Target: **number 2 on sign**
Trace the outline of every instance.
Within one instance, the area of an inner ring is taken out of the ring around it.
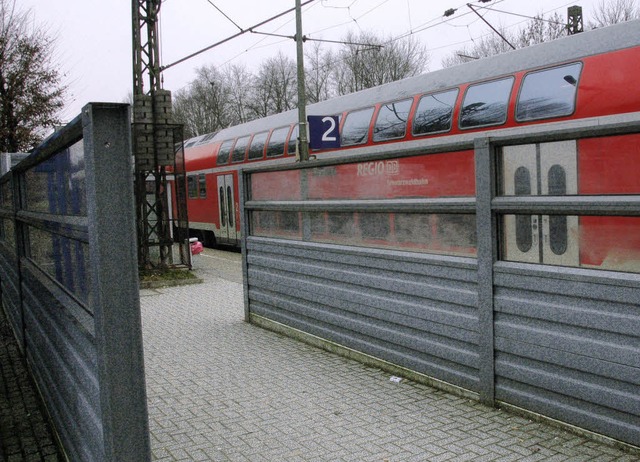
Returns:
[[[336,123],[334,118],[330,117],[325,117],[321,120],[323,124],[327,122],[329,123],[329,128],[323,133],[322,137],[322,141],[325,142],[333,142],[337,140],[336,136],[332,136],[331,134],[334,130],[336,126]]]

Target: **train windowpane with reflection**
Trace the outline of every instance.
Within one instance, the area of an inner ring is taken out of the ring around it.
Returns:
[[[244,161],[247,147],[249,142],[249,135],[244,137],[238,138],[232,152],[232,163],[236,163]]]
[[[373,107],[351,112],[347,115],[342,129],[341,138],[341,145],[343,146],[356,145],[366,143],[368,137],[369,129],[374,109]]]
[[[443,132],[450,130],[452,125],[452,119],[455,102],[458,94],[458,89],[454,89],[446,92],[426,95],[421,98],[413,120],[413,127],[412,131],[414,135],[420,135]]]
[[[289,140],[287,149],[288,155],[294,155],[296,152],[297,141],[299,134],[299,129],[298,125],[295,125],[291,133]]]
[[[197,191],[198,186],[196,176],[190,174],[187,178],[188,197],[192,199],[194,199],[198,197],[198,189]]]
[[[412,102],[411,98],[406,100],[398,101],[381,105],[380,109],[377,116],[373,132],[373,140],[377,142],[382,141],[400,138],[404,137],[406,133],[406,129],[408,118]]]
[[[234,140],[228,140],[223,142],[218,152],[217,161],[217,165],[221,165],[226,164],[229,162],[230,155]]]
[[[268,142],[267,151],[267,157],[276,157],[283,156],[284,154],[285,141],[289,131],[289,126],[283,127],[273,130]]]
[[[506,120],[507,114],[508,102],[514,79],[510,76],[509,78],[473,85],[468,88],[464,98],[460,118],[460,128],[469,128],[503,124]]]
[[[248,154],[248,159],[253,160],[262,159],[265,145],[268,134],[268,132],[263,132],[255,135],[251,141]]]
[[[582,66],[579,62],[571,65],[529,73],[524,78],[516,108],[516,120],[520,122],[555,117],[571,115],[574,110],[578,83]]]

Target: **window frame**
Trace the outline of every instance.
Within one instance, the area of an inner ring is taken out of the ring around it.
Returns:
[[[509,105],[516,79],[514,75],[508,75],[492,79],[468,84],[465,89],[459,108],[458,115],[458,128],[461,130],[471,130],[488,127],[500,126],[506,124],[509,116]],[[494,122],[468,126],[463,126],[463,114],[465,106],[465,101],[471,89],[484,85],[505,81],[511,81],[505,104],[504,117],[500,122]]]
[[[245,136],[238,137],[235,141],[233,148],[230,153],[231,159],[231,164],[236,164],[245,162],[247,158],[247,150],[249,146],[251,139],[251,135],[243,135]],[[235,156],[238,145],[239,142],[244,142],[246,139],[246,144],[244,145],[242,157],[241,159]]]
[[[265,149],[267,145],[267,142],[269,138],[269,131],[264,131],[256,133],[252,136],[248,146],[247,155],[247,161],[255,161],[264,159],[265,153]],[[256,138],[261,136],[264,135],[264,141],[262,145],[261,154],[260,156],[252,156],[252,149],[254,142]]]
[[[373,123],[372,142],[378,143],[401,139],[406,137],[408,130],[407,130],[411,117],[414,101],[414,97],[409,97],[378,104],[378,111],[375,115],[375,120]],[[387,106],[405,102],[409,104],[408,110],[406,113],[406,121],[405,119],[403,134],[399,136],[388,137],[381,139],[376,139],[376,133],[384,133],[389,127],[388,125],[378,132],[376,130],[380,116],[383,110]]]
[[[562,117],[569,117],[576,113],[578,91],[580,80],[584,67],[584,63],[581,61],[574,61],[572,62],[539,69],[532,70],[525,72],[520,82],[514,108],[514,120],[519,123],[527,123],[536,121]],[[579,64],[578,78],[576,81],[572,104],[572,109],[569,113],[558,115],[546,115],[541,117],[527,118],[522,118],[518,116],[518,110],[526,80],[528,76],[569,67],[574,66]]]
[[[287,145],[288,140],[291,132],[291,125],[287,125],[272,129],[269,135],[265,148],[265,154],[267,159],[281,157],[285,156]],[[282,151],[277,154],[270,154],[269,150],[272,140],[274,134],[279,131],[283,131],[286,130],[284,137],[282,141]]]
[[[411,119],[412,124],[411,127],[411,135],[415,137],[420,137],[450,132],[453,127],[453,123],[457,102],[461,92],[459,87],[454,87],[449,89],[441,91],[422,94],[418,99],[415,110]],[[450,114],[450,123],[448,128],[443,130],[431,131],[423,133],[416,133],[415,129],[416,125],[415,122],[418,115],[421,102],[425,98],[443,94],[452,92],[456,92]]]
[[[369,142],[369,137],[371,129],[371,126],[375,112],[375,105],[361,108],[348,111],[344,117],[344,121],[342,124],[340,131],[340,135],[341,147],[358,146],[363,145]],[[344,138],[345,134],[345,127],[349,121],[349,116],[360,112],[364,112],[369,111],[371,112],[367,126],[366,134],[361,141],[354,143],[346,143]]]
[[[236,138],[234,138],[223,141],[218,149],[216,157],[216,165],[229,165],[231,158],[231,154],[235,145]],[[226,154],[226,160],[221,163],[220,158],[221,151],[222,151],[226,144],[230,145],[228,151]]]

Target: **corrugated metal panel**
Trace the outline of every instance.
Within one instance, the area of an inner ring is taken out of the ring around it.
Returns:
[[[251,238],[247,240],[248,293],[251,312],[357,350],[473,391],[478,389],[478,327],[476,275],[474,260],[375,250]]]
[[[7,249],[0,249],[0,266],[1,302],[10,323],[18,341],[19,346],[22,348],[23,344],[22,325],[22,320],[20,304],[20,296],[18,286],[18,282],[17,263],[12,252]]]
[[[86,106],[80,116],[50,137],[12,171],[20,186],[22,210],[12,210],[3,202],[2,219],[13,223],[0,245],[0,278],[2,301],[49,414],[70,460],[110,461],[115,460],[151,460],[140,320],[135,240],[121,241],[121,236],[135,236],[135,214],[131,163],[129,110],[126,105],[96,103]],[[39,206],[28,209],[30,190]],[[80,215],[84,198],[87,204],[86,216]],[[84,162],[77,162],[78,154],[84,154]],[[81,179],[76,184],[70,177]],[[69,189],[60,194],[60,187]],[[12,239],[13,230],[18,238]]]
[[[83,460],[103,460],[103,439],[95,342],[93,334],[85,329],[72,313],[83,308],[79,306],[71,308],[76,303],[44,276],[38,277],[36,268],[24,268],[23,299],[25,314],[27,357],[32,372],[47,403],[66,451]]]
[[[640,446],[640,312],[638,304],[640,293],[637,276],[628,275],[629,281],[625,283],[623,275],[612,281],[605,273],[555,269],[547,274],[539,268],[528,273],[509,269],[518,265],[500,264],[496,270],[495,287],[496,398],[605,435]]]

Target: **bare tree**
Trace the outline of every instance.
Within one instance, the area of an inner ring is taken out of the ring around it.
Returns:
[[[601,0],[593,14],[594,18],[593,21],[588,21],[588,28],[593,29],[631,20],[636,19],[640,19],[640,5],[634,0]]]
[[[250,103],[252,95],[252,89],[254,85],[255,76],[249,72],[244,65],[232,65],[223,70],[224,81],[228,91],[228,107],[231,124],[235,125],[249,121],[252,117],[250,109]]]
[[[522,28],[517,32],[515,44],[516,48],[523,48],[529,46],[554,40],[567,35],[567,27],[566,23],[558,13],[555,13],[547,18],[544,18],[542,14],[537,15]]]
[[[474,42],[472,46],[457,50],[443,59],[441,64],[444,68],[464,63],[474,59],[479,59],[511,51],[513,45],[516,49],[554,40],[566,34],[566,26],[561,17],[556,13],[548,18],[538,15],[528,22],[525,26],[514,33],[510,33],[505,27],[498,27],[499,34],[491,33]]]
[[[229,91],[226,87],[222,74],[213,66],[204,66],[196,70],[196,77],[187,88],[176,92],[173,99],[174,116],[177,122],[185,125],[185,137],[190,137],[212,132],[227,126],[233,122],[228,117],[227,105]]]
[[[425,71],[427,66],[429,57],[425,47],[410,37],[402,41],[390,40],[385,40],[372,33],[364,33],[356,34],[349,32],[344,39],[347,44],[339,51],[333,73],[333,82],[337,94],[346,94],[419,74]]]
[[[278,53],[275,57],[267,59],[260,67],[255,83],[252,104],[250,105],[255,117],[265,117],[269,115],[279,113],[296,107],[297,101],[297,78],[296,65],[293,59],[286,57],[282,53]]]
[[[311,46],[307,48],[305,55],[305,77],[306,93],[307,99],[310,104],[328,99],[333,96],[333,90],[331,84],[331,74],[334,67],[335,59],[334,53],[330,50],[324,52],[321,42],[312,42]]]
[[[60,124],[57,114],[63,106],[66,87],[61,84],[61,74],[53,62],[55,40],[43,29],[37,27],[33,22],[29,11],[18,11],[15,0],[0,0],[0,152],[12,152],[27,151],[36,146],[44,137],[46,130]]]

